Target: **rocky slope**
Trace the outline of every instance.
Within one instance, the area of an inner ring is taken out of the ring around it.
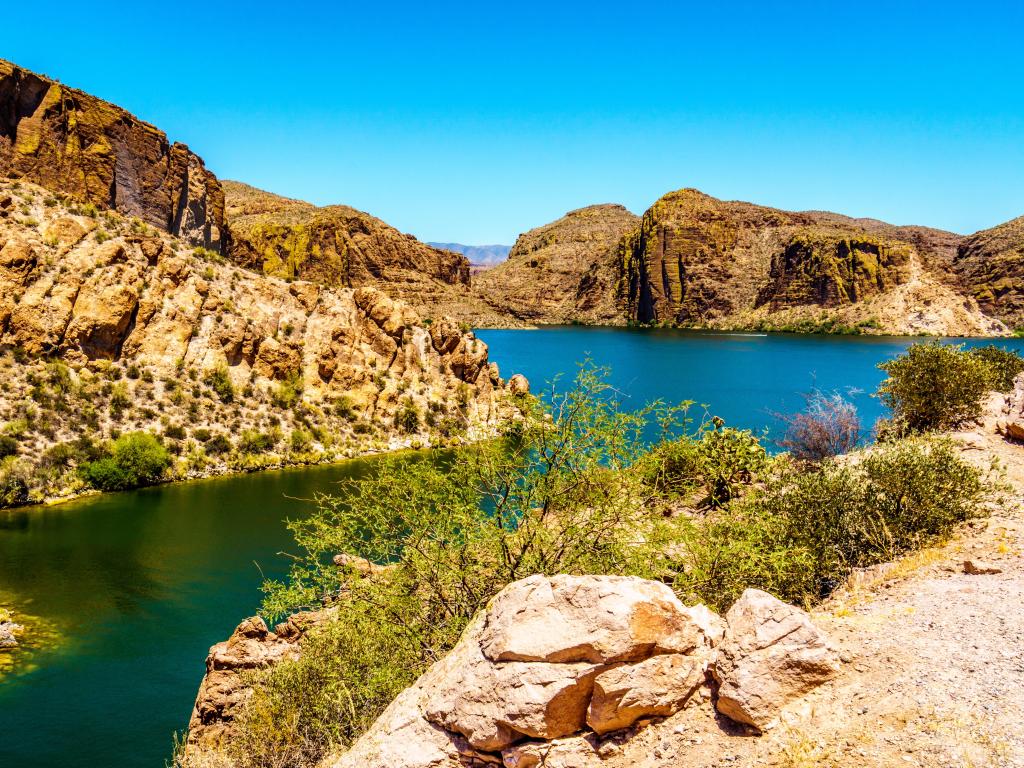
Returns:
[[[216,177],[205,168],[203,161],[183,144],[169,142],[165,133],[114,105],[0,59],[0,176],[35,182],[54,192],[67,194],[101,209],[113,209],[177,236],[191,244],[219,251],[226,240],[223,193]]]
[[[474,281],[473,292],[501,314],[529,323],[555,323],[622,324],[625,317],[616,305],[615,289],[618,279],[616,251],[619,240],[636,225],[638,218],[620,205],[591,206],[570,212],[556,221],[520,235],[505,262],[478,275]]]
[[[1024,217],[1019,217],[996,227],[973,234],[960,242],[950,267],[984,311],[1002,320],[1013,328],[1024,326]]]
[[[471,311],[477,304],[469,292],[470,272],[469,262],[462,254],[429,246],[370,215],[343,205],[320,207],[301,201],[284,198],[237,182],[225,181],[224,185],[231,242],[227,254],[234,263],[278,277],[305,279],[332,286],[355,287],[372,285],[415,308],[426,318],[443,317],[448,306],[455,304]],[[479,307],[481,314],[490,314],[485,307]]]
[[[503,384],[484,344],[442,318],[425,327],[416,312],[373,288],[334,288],[254,274],[134,219],[93,210],[27,182],[0,182],[0,432],[9,438],[0,470],[0,491],[11,504],[80,490],[74,469],[102,439],[138,429],[158,434],[177,457],[175,477],[331,459],[402,446],[456,442],[490,433],[500,416]]]
[[[963,296],[951,267],[961,239],[954,234],[917,227],[899,227],[868,219],[853,219],[827,212],[789,212],[741,202],[721,201],[695,190],[687,189],[665,195],[646,212],[639,227],[620,243],[619,303],[632,322],[725,328],[821,330],[841,329],[955,335],[997,335],[1006,331],[1000,322],[984,315],[973,298]]]

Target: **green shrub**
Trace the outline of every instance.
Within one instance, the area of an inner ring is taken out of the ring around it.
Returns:
[[[240,452],[248,454],[257,454],[264,453],[271,450],[275,445],[277,441],[277,437],[269,432],[262,432],[250,429],[251,430],[244,430],[239,437],[238,444],[238,448]]]
[[[947,537],[957,524],[985,513],[987,503],[996,500],[999,489],[985,479],[980,471],[962,459],[954,445],[946,439],[919,437],[872,449],[858,462],[828,460],[807,473],[793,465],[771,477],[762,491],[751,494],[729,508],[695,523],[687,537],[688,558],[675,581],[676,590],[724,610],[747,587],[758,587],[790,602],[808,604],[830,593],[853,568],[889,561],[915,548]]]
[[[987,345],[970,350],[971,355],[985,362],[990,372],[990,388],[1002,392],[1009,392],[1013,387],[1015,378],[1024,371],[1024,359],[1016,352],[1003,349],[993,345]]]
[[[128,489],[155,483],[161,480],[165,471],[171,465],[171,459],[167,450],[155,436],[145,432],[131,432],[118,437],[111,447],[109,456],[85,464],[82,468],[82,475],[89,484],[101,490],[111,491]]]
[[[7,434],[0,434],[0,460],[10,456],[15,456],[19,451],[19,444],[17,440],[14,436]]]
[[[410,434],[417,432],[420,427],[420,414],[411,398],[405,398],[401,406],[394,416],[395,424],[399,429],[405,433]]]
[[[205,450],[208,455],[215,456],[230,452],[232,449],[232,444],[229,438],[220,432],[209,437],[205,442]]]
[[[223,403],[229,403],[233,401],[235,396],[234,388],[231,381],[229,372],[226,365],[220,365],[206,371],[203,378],[204,383],[212,389]]]
[[[304,385],[301,372],[295,372],[278,385],[271,394],[271,402],[276,407],[288,410],[292,409],[300,399],[302,394]]]
[[[309,449],[312,443],[312,436],[307,432],[300,429],[296,429],[291,432],[289,439],[291,451],[295,453],[302,453]]]
[[[906,354],[877,366],[889,376],[880,386],[877,394],[892,411],[895,420],[902,423],[910,432],[922,432],[953,427],[980,414],[984,398],[990,388],[992,376],[990,366],[982,357],[965,352],[961,346],[946,345],[935,341],[910,345]]]

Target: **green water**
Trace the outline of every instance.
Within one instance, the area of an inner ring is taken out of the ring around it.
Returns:
[[[261,575],[279,576],[288,564],[278,553],[291,545],[283,520],[308,513],[312,494],[368,470],[366,461],[336,466],[257,474],[96,497],[57,507],[0,512],[0,602],[12,598],[16,608],[49,621],[58,638],[55,644],[16,659],[22,672],[0,681],[0,767],[23,768],[161,766],[169,753],[172,733],[186,726],[209,646],[223,639],[258,606]],[[867,396],[882,378],[875,363],[899,353],[909,342],[901,339],[718,335],[665,331],[561,328],[536,331],[480,331],[505,375],[523,371],[536,385],[559,372],[570,374],[584,356],[613,367],[613,381],[634,404],[654,398],[695,399],[731,423],[760,430],[774,423],[770,413],[800,407],[799,393],[815,384],[826,389],[853,387],[866,424],[882,413],[878,402]],[[1005,346],[1024,350],[1024,342],[1011,340]]]

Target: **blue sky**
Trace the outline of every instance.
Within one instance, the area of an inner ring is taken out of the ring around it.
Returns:
[[[340,202],[361,208],[424,240],[510,244],[518,233],[586,204],[618,201],[639,214],[664,192],[691,185],[719,197],[796,209],[817,208],[969,232],[1024,214],[1024,3],[743,2],[605,3],[462,2],[173,4],[136,2],[127,10],[51,0],[44,7],[20,2],[5,10],[0,56],[120,104],[198,151],[217,174],[318,203]]]

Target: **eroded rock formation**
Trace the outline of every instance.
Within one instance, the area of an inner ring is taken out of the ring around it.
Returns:
[[[1020,217],[995,227],[978,232],[962,240],[951,265],[952,269],[963,283],[969,294],[975,298],[984,310],[1015,328],[1024,324],[1024,217]]]
[[[0,59],[0,177],[23,179],[104,209],[112,209],[182,238],[187,243],[219,251],[225,239],[224,198],[219,181],[185,144],[171,143],[163,132],[114,105]]]
[[[712,675],[731,698],[717,705],[765,729],[785,706],[837,670],[835,654],[804,613],[762,593],[747,591],[728,616],[719,656],[720,619],[702,606],[685,608],[666,585],[634,578],[603,576],[535,576],[507,586],[473,622],[454,649],[393,702],[363,737],[334,764],[334,768],[443,768],[473,764],[526,768],[543,765],[579,768],[602,765],[604,758],[650,723],[711,699]]]

